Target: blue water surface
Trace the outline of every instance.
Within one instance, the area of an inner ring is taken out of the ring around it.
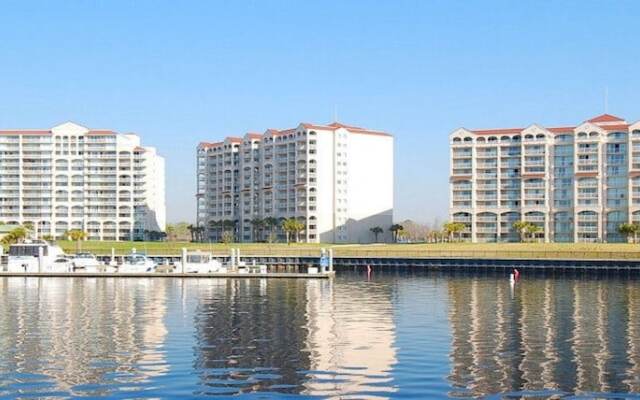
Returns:
[[[357,272],[340,272],[334,280],[266,279],[0,278],[0,398],[196,398],[200,397],[281,398],[640,398],[640,281],[630,276],[587,277],[583,275],[527,276],[513,286],[503,274],[376,271],[370,276]]]

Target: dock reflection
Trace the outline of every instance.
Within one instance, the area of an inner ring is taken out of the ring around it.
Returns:
[[[0,371],[11,371],[5,378],[18,380],[24,374],[27,380],[55,381],[55,388],[75,395],[106,395],[110,392],[105,382],[125,382],[133,388],[167,372],[169,368],[162,348],[167,332],[163,320],[166,313],[166,287],[162,282],[149,280],[64,278],[1,278],[0,283],[0,302],[4,306],[0,311]]]

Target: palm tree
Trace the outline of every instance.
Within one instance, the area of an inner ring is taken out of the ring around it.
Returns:
[[[450,241],[452,241],[457,234],[458,237],[459,242],[461,238],[461,233],[466,227],[467,226],[463,223],[457,222],[448,222],[443,225],[443,230],[449,238]]]
[[[288,245],[290,242],[291,234],[295,231],[296,227],[296,222],[297,222],[294,218],[290,218],[288,219],[284,219],[281,223],[282,228],[286,234],[286,239]]]
[[[189,229],[192,236],[192,241],[195,242],[201,242],[205,240],[203,240],[206,229],[202,226],[188,225],[192,228]]]
[[[618,232],[626,237],[628,242],[635,243],[637,234],[640,229],[640,225],[639,225],[635,223],[623,223],[618,226]]]
[[[374,237],[374,241],[377,242],[378,240],[378,235],[382,233],[383,233],[383,229],[381,227],[377,226],[370,228],[370,231],[373,233]]]
[[[272,217],[268,217],[263,220],[264,225],[267,229],[269,233],[268,238],[268,242],[272,242],[274,238],[274,230],[277,225],[278,225],[278,221],[276,218]]]
[[[402,230],[403,228],[403,226],[399,224],[393,224],[389,229],[392,233],[394,243],[395,242],[397,242],[398,238],[398,232]]]
[[[529,222],[520,220],[513,223],[512,227],[518,232],[520,239],[521,242],[524,242],[526,238],[527,228],[530,224]]]
[[[296,242],[299,243],[300,241],[300,234],[306,227],[305,223],[302,221],[298,219],[295,219],[294,230],[296,237]]]
[[[220,240],[225,243],[232,243],[235,238],[235,227],[238,221],[236,220],[225,219],[218,222],[222,229]],[[227,226],[232,229],[229,231],[227,230]]]
[[[81,248],[81,241],[87,238],[87,233],[79,229],[72,229],[65,232],[65,236],[66,236],[71,240],[76,241],[76,253],[79,253]]]
[[[194,225],[190,224],[187,227],[188,231],[190,232],[191,238],[191,242],[194,242],[195,240],[195,229]]]
[[[11,231],[10,234],[16,242],[21,242],[28,237],[29,233],[29,232],[27,228],[23,226],[18,226]]]
[[[221,221],[222,233],[226,232],[227,228],[227,226],[232,227],[233,227],[234,221],[229,219],[226,219]]]
[[[13,232],[9,232],[4,236],[0,242],[4,245],[8,245],[7,246],[12,244],[18,242],[18,238],[16,236]]]
[[[24,238],[31,236],[31,233],[34,232],[34,226],[33,222],[28,221],[22,224],[24,225],[22,225],[24,228],[26,233]]]
[[[252,219],[250,223],[251,223],[253,232],[252,235],[253,235],[253,239],[255,242],[259,242],[259,234],[260,228],[261,230],[264,225],[264,221],[260,218],[256,217]]]
[[[452,222],[447,222],[443,224],[443,231],[449,239],[449,241],[453,241],[453,236],[455,228],[454,227],[454,223]]]
[[[528,223],[527,228],[526,226],[525,231],[529,234],[532,241],[534,241],[536,234],[537,234],[543,231],[542,227],[532,223]]]

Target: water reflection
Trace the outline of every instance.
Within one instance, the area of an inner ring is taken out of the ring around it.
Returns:
[[[163,285],[154,285],[151,280],[124,280],[45,278],[0,278],[0,394],[22,392],[24,387],[43,396],[64,393],[74,395],[108,395],[111,383],[131,390],[142,387],[152,378],[167,373],[168,368],[162,348],[167,332],[164,323],[166,294]]]
[[[512,300],[507,283],[491,278],[464,277],[448,280],[450,305],[449,315],[452,337],[450,356],[451,362],[450,380],[453,385],[450,396],[477,396],[490,394],[518,392],[547,395],[567,393],[617,393],[636,392],[640,391],[638,363],[640,355],[639,285],[637,281],[612,280],[597,280],[529,279],[517,285]]]
[[[198,394],[234,394],[261,391],[302,394],[341,398],[350,395],[385,398],[384,393],[393,389],[378,385],[390,381],[390,371],[394,362],[392,310],[388,285],[368,285],[366,301],[358,296],[354,286],[335,286],[329,281],[304,281],[228,280],[200,300],[195,313],[195,321],[197,342],[194,367],[198,372],[201,388]]]
[[[388,383],[391,381],[391,370],[396,362],[395,351],[395,326],[393,318],[392,287],[388,282],[366,282],[355,280],[348,285],[332,285],[328,282],[313,281],[307,285],[308,303],[307,309],[308,323],[308,345],[312,355],[310,367],[304,393],[327,397],[344,398],[348,396],[374,398],[386,398],[396,389]]]
[[[309,369],[311,364],[306,344],[307,337],[306,294],[305,282],[298,280],[285,281],[275,284],[262,280],[222,280],[206,298],[202,298],[195,312],[196,347],[194,368],[199,375],[201,390],[196,394],[227,394],[270,390],[299,393],[304,376],[297,371]]]
[[[282,279],[172,279],[0,278],[0,397],[60,397],[83,396],[178,398],[201,396],[316,396],[321,398],[468,397],[506,394],[513,397],[559,397],[569,394],[628,397],[628,393],[640,393],[640,280],[610,279],[526,278],[512,289],[505,278],[499,275],[482,276],[415,273],[375,273],[370,281],[360,274],[342,274],[334,281]]]

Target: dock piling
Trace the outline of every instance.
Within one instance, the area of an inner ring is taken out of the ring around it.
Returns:
[[[185,274],[184,273],[184,269],[186,261],[187,255],[187,249],[183,247],[181,250],[181,273]]]
[[[41,273],[42,271],[42,265],[44,253],[44,249],[43,246],[39,246],[38,249],[38,273]]]

